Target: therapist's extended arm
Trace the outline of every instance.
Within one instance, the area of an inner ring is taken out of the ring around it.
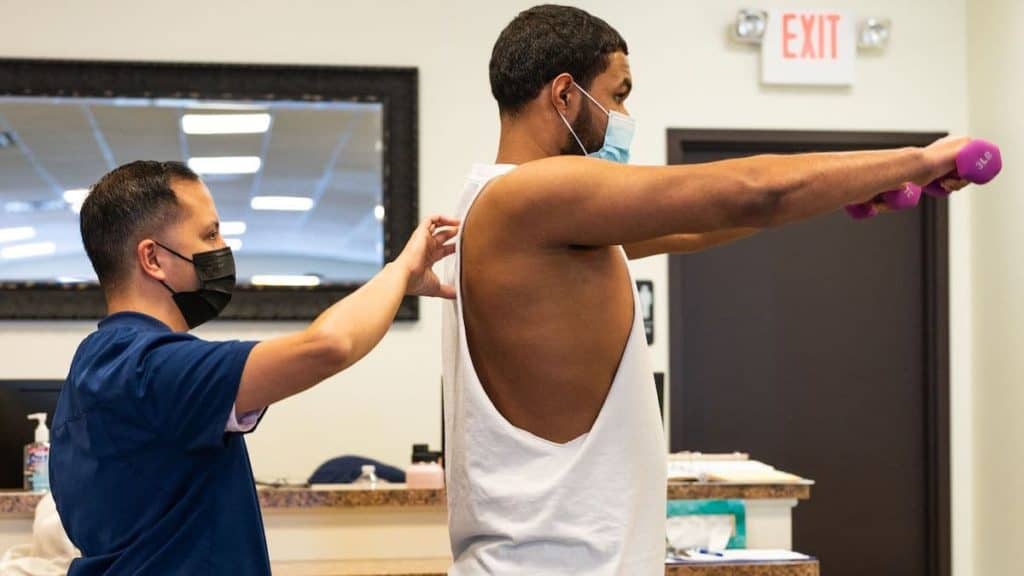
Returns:
[[[446,244],[456,233],[459,222],[439,215],[423,221],[414,233],[398,258],[355,292],[327,309],[306,329],[300,332],[260,342],[252,350],[243,371],[235,406],[239,414],[257,410],[307,389],[352,365],[368,353],[384,336],[391,324],[405,294],[454,298],[454,289],[441,283],[430,267],[454,251],[454,246]]]

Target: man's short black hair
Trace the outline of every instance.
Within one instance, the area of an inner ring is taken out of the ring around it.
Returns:
[[[607,69],[610,55],[617,52],[628,54],[627,44],[618,32],[603,20],[577,8],[557,5],[540,5],[521,12],[500,34],[494,46],[489,67],[491,90],[503,115],[515,115],[530,101],[534,99],[543,87],[560,74],[569,73],[578,84],[588,90],[593,79]]]
[[[181,217],[181,210],[171,185],[175,180],[198,181],[200,177],[182,162],[136,161],[121,166],[103,176],[91,189],[82,206],[80,214],[80,228],[84,247],[101,284],[107,291],[119,285],[126,279],[138,242],[159,232],[166,226],[175,222]]]

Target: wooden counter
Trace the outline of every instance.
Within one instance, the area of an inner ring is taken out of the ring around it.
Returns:
[[[288,562],[274,562],[272,568],[275,576],[445,576],[451,561],[447,558],[429,559],[367,560]],[[819,576],[819,566],[817,560],[802,561],[725,563],[717,563],[693,565],[666,565],[665,576]]]
[[[347,485],[325,485],[308,488],[260,488],[258,492],[261,508],[268,509],[358,508],[375,507],[444,507],[446,503],[446,490],[409,490],[402,484],[382,484],[373,490]],[[707,482],[678,483],[670,482],[667,488],[668,500],[726,499],[755,500],[806,500],[810,498],[811,483],[789,484],[742,484]],[[31,515],[41,497],[39,493],[19,491],[0,491],[0,515]]]

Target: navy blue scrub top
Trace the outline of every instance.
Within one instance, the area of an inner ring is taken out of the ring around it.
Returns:
[[[259,505],[243,434],[224,432],[233,408],[244,365],[255,342],[207,342],[186,333],[176,333],[154,317],[132,312],[109,315],[79,346],[57,404],[51,438],[50,484],[64,528],[83,556],[72,563],[69,576],[105,574],[270,574],[270,566]]]

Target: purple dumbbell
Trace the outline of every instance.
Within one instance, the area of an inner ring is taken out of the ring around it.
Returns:
[[[871,201],[846,206],[846,211],[852,218],[860,220],[870,218],[878,214],[877,203],[883,203],[891,210],[903,210],[915,207],[919,203],[922,191],[921,187],[911,183],[906,183],[903,187],[876,195]]]
[[[900,210],[912,208],[917,206],[921,198],[922,188],[916,184],[910,183],[906,183],[901,188],[885,192],[881,194],[881,198],[890,209],[895,210]]]
[[[946,180],[951,179],[965,180],[975,184],[984,184],[992,180],[1001,171],[1002,165],[1000,149],[994,144],[988,141],[980,139],[972,140],[958,152],[955,160],[956,170],[945,176],[930,183],[924,187],[923,192],[934,197],[948,197],[952,192],[947,190],[940,183]]]
[[[863,203],[847,205],[845,208],[850,217],[856,220],[860,220],[870,218],[876,216],[878,213],[877,207],[871,202],[865,202]]]

